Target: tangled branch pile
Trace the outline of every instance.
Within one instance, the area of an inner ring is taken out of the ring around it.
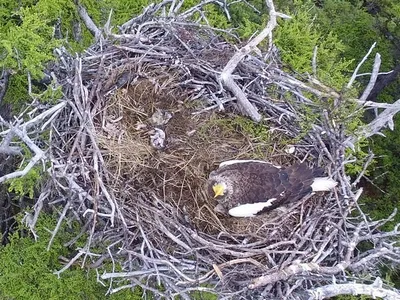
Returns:
[[[354,279],[358,280],[365,294],[379,291],[384,296],[394,296],[395,292],[383,286],[377,266],[382,263],[393,264],[400,260],[400,250],[395,244],[399,231],[384,232],[379,229],[393,218],[373,222],[356,204],[362,192],[356,186],[363,173],[353,180],[346,174],[346,166],[353,158],[350,149],[355,149],[358,140],[379,132],[398,110],[396,104],[390,105],[370,124],[354,132],[347,127],[354,115],[379,104],[349,98],[325,86],[312,76],[302,81],[281,70],[279,60],[272,44],[255,48],[259,42],[274,29],[277,15],[271,1],[267,1],[270,11],[270,22],[265,31],[240,50],[227,40],[236,40],[232,34],[190,21],[191,14],[201,9],[201,5],[179,14],[174,2],[149,7],[144,14],[121,26],[119,34],[112,34],[106,26],[106,39],[97,31],[98,41],[83,54],[75,58],[60,50],[60,62],[54,72],[65,96],[58,105],[39,114],[35,122],[11,125],[3,120],[3,126],[12,127],[1,134],[27,135],[28,125],[50,129],[50,142],[48,154],[50,158],[49,178],[35,207],[35,214],[29,222],[32,229],[43,204],[64,205],[59,224],[66,218],[77,218],[83,225],[83,232],[90,232],[87,244],[58,274],[78,260],[89,268],[99,268],[105,260],[111,259],[116,271],[101,274],[101,280],[110,280],[110,293],[138,285],[168,299],[178,295],[188,300],[191,291],[209,291],[223,297],[263,297],[267,299],[292,299],[331,296],[342,293],[345,288],[355,292]],[[239,220],[216,215],[213,210],[215,203],[204,194],[204,185],[208,175],[221,161],[236,158],[258,158],[285,165],[298,161],[320,166],[339,183],[334,192],[320,196],[313,196],[301,202],[255,218]],[[106,252],[96,256],[90,249],[99,245],[108,245]],[[159,13],[165,5],[169,5],[169,16],[161,17]],[[42,160],[43,152],[31,148]],[[254,120],[236,116],[244,113]],[[356,71],[348,87],[352,86]]]

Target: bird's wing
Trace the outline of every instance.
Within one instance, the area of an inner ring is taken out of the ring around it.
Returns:
[[[234,217],[251,217],[256,215],[268,207],[272,206],[273,202],[277,199],[276,198],[272,198],[264,202],[251,203],[240,205],[229,210],[229,215],[233,216]]]
[[[280,171],[287,174],[287,181],[286,185],[287,201],[291,202],[299,200],[312,192],[311,184],[313,183],[314,174],[312,174],[317,170],[310,169],[306,164],[303,163],[299,164],[295,164]]]
[[[243,168],[241,174],[245,174],[237,184],[241,186],[237,194],[238,201],[244,204],[251,203],[264,203],[273,198],[275,201],[271,204],[269,208],[272,209],[288,202],[296,201],[312,191],[310,185],[312,182],[312,175],[302,174],[307,172],[302,167],[293,172],[288,172],[284,169],[278,169],[271,167],[260,167],[260,165],[255,165],[249,164],[246,172],[244,172],[246,168]]]
[[[227,161],[221,162],[219,166],[220,168],[223,167],[235,164],[244,163],[249,163],[249,162],[253,163],[257,163],[268,164],[275,167],[276,168],[281,168],[281,166],[273,165],[272,163],[260,160],[229,160]]]

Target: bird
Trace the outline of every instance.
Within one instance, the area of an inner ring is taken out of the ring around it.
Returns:
[[[330,191],[337,185],[336,181],[328,177],[323,177],[324,169],[317,167],[311,168],[305,163],[297,163],[286,167],[278,166],[266,161],[258,160],[229,160],[220,163],[218,169],[210,172],[207,182],[207,194],[219,202],[214,209],[215,211],[235,217],[253,217],[272,210],[283,205],[301,200],[306,196],[317,192]]]

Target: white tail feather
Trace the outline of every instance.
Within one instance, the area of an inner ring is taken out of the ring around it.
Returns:
[[[264,202],[251,203],[245,204],[240,205],[229,210],[229,214],[234,217],[252,217],[254,216],[265,208],[271,206],[272,204],[276,199],[277,198],[272,198]]]
[[[328,177],[317,177],[316,179],[315,177],[313,184],[311,185],[313,192],[324,191],[328,191],[335,187],[337,184],[337,182],[335,180],[331,179]]]
[[[220,168],[226,166],[234,164],[243,163],[255,162],[256,163],[268,164],[280,169],[282,167],[280,166],[274,165],[271,163],[266,161],[258,160],[229,160],[227,161],[221,162],[219,166]]]

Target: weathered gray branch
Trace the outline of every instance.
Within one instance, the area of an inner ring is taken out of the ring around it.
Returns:
[[[370,79],[370,80],[361,97],[360,98],[361,101],[366,101],[376,82],[379,72],[381,61],[381,57],[379,53],[377,53],[375,57],[372,73]]]
[[[267,36],[272,35],[272,30],[276,27],[277,23],[277,16],[284,18],[290,18],[290,17],[280,13],[277,13],[275,10],[274,4],[272,0],[266,0],[267,5],[270,11],[269,12],[270,19],[265,29],[258,35],[247,44],[238,51],[235,54],[229,61],[226,65],[221,74],[220,79],[224,86],[236,96],[239,104],[244,113],[248,115],[252,120],[256,122],[260,122],[262,118],[257,109],[251,104],[246,95],[237,84],[236,84],[232,75],[237,66],[243,59],[243,58],[254,50],[258,44],[262,42]]]
[[[1,143],[0,144],[0,154],[13,155],[22,155],[21,148],[17,146],[10,146],[11,141],[12,143],[12,138],[14,137],[14,133],[13,131],[9,131],[3,139]],[[1,124],[3,120],[1,116],[0,117],[0,124]]]
[[[28,121],[18,126],[20,128],[22,128],[27,131],[34,126],[37,126],[47,118],[49,120],[40,127],[42,131],[47,125],[48,121],[54,119],[63,109],[67,105],[67,101],[63,101],[57,104]],[[10,131],[12,129],[8,129],[1,132],[0,131],[0,136],[2,136],[7,135]]]
[[[369,285],[356,283],[334,284],[328,285],[316,288],[308,291],[309,293],[310,300],[328,299],[329,298],[341,295],[364,295],[372,297],[374,299],[378,297],[383,299],[390,300],[396,300],[400,299],[400,294],[398,291],[387,289],[382,287],[382,280],[378,277],[373,284]]]
[[[358,72],[358,71],[369,56],[374,48],[376,44],[376,41],[370,48],[366,55],[365,55],[361,61],[357,66],[353,73],[351,78],[348,83],[347,86],[348,89],[351,88],[357,76]]]
[[[7,180],[24,176],[41,160],[45,159],[45,152],[37,146],[33,140],[28,136],[27,131],[34,126],[39,127],[42,132],[49,124],[61,111],[65,106],[67,102],[61,102],[28,121],[20,125],[21,122],[17,121],[15,125],[9,124],[0,116],[0,123],[10,128],[0,133],[0,136],[4,136],[2,143],[0,145],[0,153],[3,153],[11,155],[21,154],[21,148],[16,146],[11,146],[9,145],[13,137],[18,137],[35,155],[30,160],[23,170],[16,171],[8,174],[3,175],[0,179],[0,183],[4,182]]]
[[[381,130],[387,127],[392,130],[394,130],[394,123],[393,118],[400,110],[400,99],[395,102],[387,107],[384,111],[377,116],[375,120],[368,124],[360,130],[358,136],[366,137],[370,137],[374,135],[378,134],[382,135]]]
[[[34,157],[30,159],[29,163],[27,164],[23,170],[13,172],[0,177],[0,183],[4,182],[7,180],[15,178],[24,176],[35,166],[37,162],[43,159],[44,159],[45,155],[44,151],[41,150],[28,136],[26,132],[27,131],[23,131],[16,127],[12,127],[11,132],[13,133],[17,136],[28,146],[30,150],[35,153]]]
[[[102,32],[94,22],[84,7],[80,4],[79,0],[76,0],[74,1],[77,7],[78,13],[85,24],[88,30],[92,33],[96,40],[99,40],[102,36]]]

